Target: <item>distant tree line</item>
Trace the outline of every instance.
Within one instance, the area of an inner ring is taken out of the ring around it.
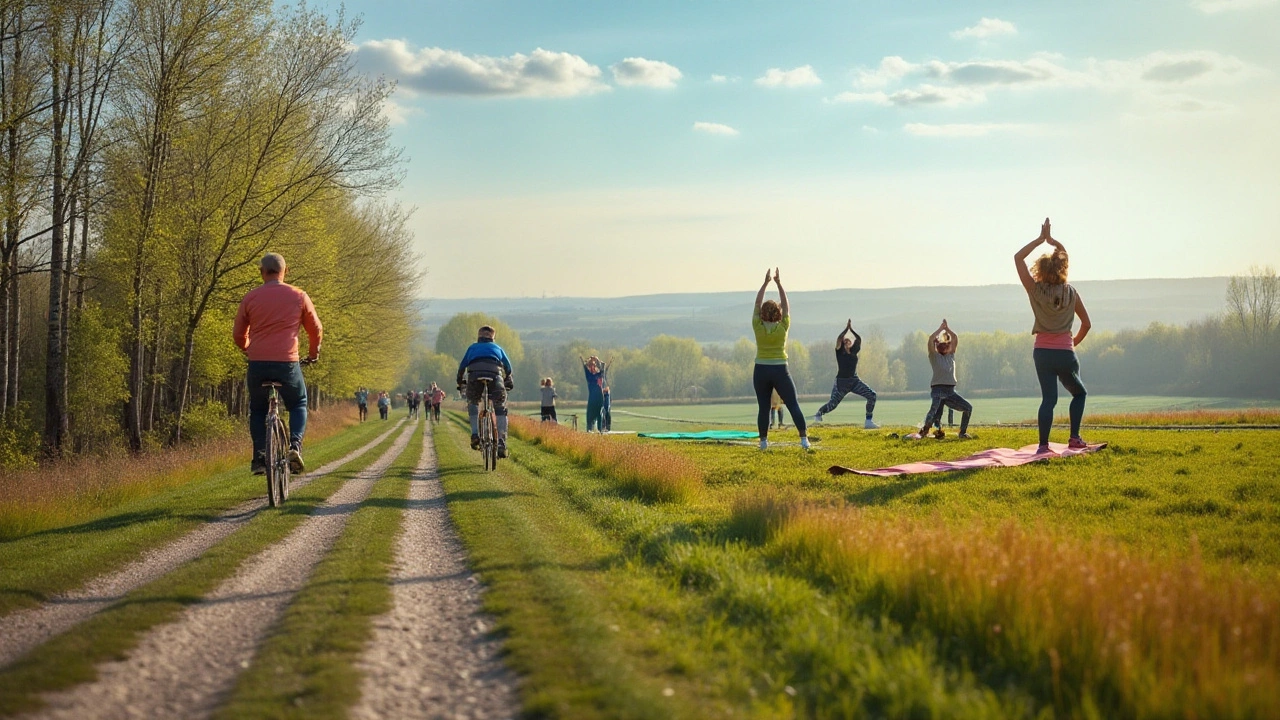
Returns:
[[[1280,280],[1273,268],[1259,268],[1231,280],[1227,295],[1228,312],[1183,326],[1153,324],[1147,328],[1114,332],[1095,328],[1078,350],[1089,391],[1117,394],[1150,394],[1280,398]],[[478,326],[487,323],[499,328],[499,341],[515,360],[517,385],[513,399],[536,400],[539,378],[553,377],[561,399],[586,399],[579,357],[593,354],[612,359],[609,379],[615,399],[708,399],[750,396],[755,346],[746,336],[731,345],[701,345],[694,339],[659,335],[642,348],[600,347],[584,340],[558,345],[525,345],[514,331],[493,317],[476,313],[455,316],[440,331],[435,349],[417,348],[405,387],[436,381],[451,387],[459,358]],[[959,329],[958,378],[962,389],[1024,394],[1033,394],[1039,389],[1032,360],[1032,336],[1002,332],[968,334]],[[926,391],[931,377],[924,330],[909,333],[893,348],[877,329],[863,329],[858,375],[879,392]],[[788,346],[790,370],[801,394],[828,393],[836,371],[835,340],[840,328],[833,327],[830,341],[805,344],[793,341]]]
[[[401,178],[399,151],[390,144],[384,105],[393,87],[354,72],[350,50],[355,24],[302,6],[286,10],[268,0],[0,0],[0,418],[0,464],[13,464],[38,456],[119,447],[140,451],[222,428],[245,409],[242,357],[230,341],[230,325],[240,296],[259,282],[255,263],[267,249],[282,253],[290,264],[289,280],[310,292],[326,327],[322,363],[307,372],[317,396],[400,377],[407,361],[418,272],[403,211],[381,199]]]

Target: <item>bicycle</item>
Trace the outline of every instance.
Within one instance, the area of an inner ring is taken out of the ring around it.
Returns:
[[[490,379],[481,377],[478,381],[482,383],[481,402],[479,409],[479,433],[481,445],[481,450],[486,470],[496,470],[498,458],[498,435],[496,417],[491,407],[488,389]]]
[[[267,380],[260,386],[268,388],[268,410],[266,418],[267,441],[265,451],[266,477],[269,506],[278,508],[289,496],[292,472],[289,466],[290,435],[289,430],[280,414],[280,400],[278,390],[283,384],[277,381]],[[312,361],[304,359],[299,362],[300,366],[310,365]]]

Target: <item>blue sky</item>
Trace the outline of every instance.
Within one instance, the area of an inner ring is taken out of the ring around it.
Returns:
[[[472,2],[348,2],[348,12],[364,17],[355,50],[359,68],[400,84],[389,114],[410,162],[399,199],[416,209],[412,227],[429,272],[422,292],[428,296],[610,295],[754,288],[765,266],[781,266],[789,289],[1013,282],[1010,256],[1047,214],[1072,255],[1074,280],[1241,273],[1252,264],[1280,264],[1280,77],[1280,3],[1273,0],[1166,0],[1059,3],[611,2]]]

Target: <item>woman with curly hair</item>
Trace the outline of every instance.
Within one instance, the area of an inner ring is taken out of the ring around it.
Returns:
[[[1080,368],[1075,349],[1085,338],[1091,327],[1089,316],[1078,293],[1067,281],[1069,259],[1064,247],[1050,235],[1050,219],[1046,218],[1039,236],[1017,252],[1014,257],[1020,280],[1027,293],[1034,315],[1033,334],[1035,338],[1033,358],[1042,394],[1038,415],[1039,441],[1038,453],[1049,453],[1048,442],[1058,396],[1058,381],[1073,395],[1069,408],[1070,424],[1069,448],[1082,448],[1087,445],[1080,436],[1080,428],[1085,406],[1087,391],[1080,378]],[[1026,260],[1033,250],[1043,243],[1048,243],[1054,250],[1037,258],[1029,270]],[[1076,316],[1082,323],[1073,337],[1072,328]]]
[[[761,449],[767,449],[772,394],[776,390],[789,412],[800,435],[802,447],[807,450],[810,446],[804,418],[797,399],[797,392],[787,366],[786,342],[790,321],[788,300],[776,267],[771,277],[768,271],[755,300],[752,322],[757,348],[753,378],[753,384],[758,402],[758,429]],[[765,296],[770,280],[777,285],[780,302],[772,300],[765,301]]]

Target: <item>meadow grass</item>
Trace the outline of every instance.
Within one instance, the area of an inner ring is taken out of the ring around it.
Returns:
[[[685,457],[656,446],[613,442],[600,435],[576,432],[558,424],[537,422],[524,417],[510,416],[510,430],[516,436],[595,469],[616,482],[625,490],[650,502],[685,501],[698,491],[702,483],[702,475],[697,465]]]
[[[107,573],[138,557],[143,551],[174,539],[243,502],[266,494],[262,477],[250,475],[246,466],[234,462],[232,468],[221,473],[192,478],[189,482],[167,490],[106,508],[77,522],[36,531],[0,542],[0,616],[47,600],[50,596],[78,587],[91,577]],[[307,461],[314,467],[341,457],[368,442],[388,425],[366,422],[308,447]]]
[[[0,716],[13,715],[41,708],[40,695],[95,680],[97,664],[126,656],[148,630],[177,618],[185,607],[197,602],[232,575],[252,556],[283,539],[325,502],[326,498],[377,458],[395,439],[393,434],[371,452],[297,490],[282,508],[264,510],[201,556],[158,579],[135,590],[66,633],[53,638],[0,671]]]
[[[1280,425],[1280,410],[1269,408],[1239,408],[1237,409],[1213,409],[1158,411],[1131,413],[1091,413],[1086,417],[1089,425],[1188,426],[1276,425]],[[1064,415],[1055,419],[1055,423],[1060,425],[1068,422],[1069,418]]]
[[[410,481],[421,455],[423,427],[415,428],[407,448],[379,479],[301,591],[293,598],[279,623],[258,650],[248,668],[239,675],[227,701],[214,716],[224,718],[345,718],[346,708],[358,701],[362,676],[356,666],[372,633],[373,618],[392,609],[392,591],[387,579],[394,560],[396,542],[403,523]]]

